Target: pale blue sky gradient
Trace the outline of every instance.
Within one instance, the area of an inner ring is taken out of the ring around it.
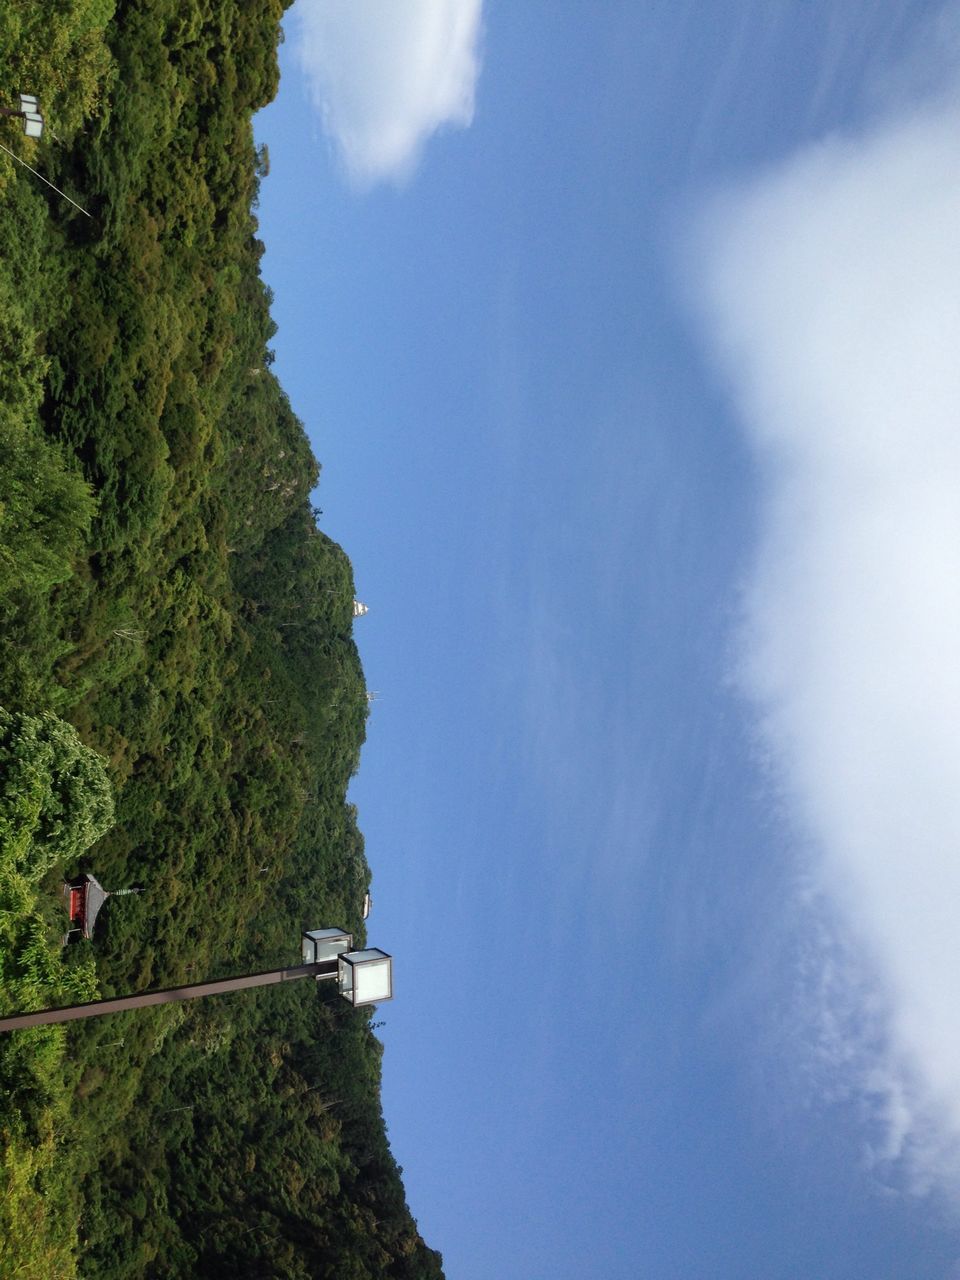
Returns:
[[[750,713],[734,685],[741,597],[760,521],[758,467],[687,308],[679,256],[681,229],[717,186],[756,173],[917,87],[902,66],[933,6],[922,3],[595,3],[487,2],[473,123],[430,138],[415,172],[399,185],[352,186],[311,105],[288,18],[280,97],[256,122],[272,158],[260,206],[265,276],[275,292],[277,370],[322,462],[320,525],[347,549],[368,614],[355,628],[375,706],[353,791],[374,875],[370,943],[395,953],[397,1000],[384,1008],[384,1110],[414,1214],[454,1280],[563,1280],[587,1276],[659,1280],[921,1280],[958,1275],[960,1237],[946,1217],[863,1166],[864,1121],[858,1098],[810,1077],[801,1044],[806,910],[795,898],[805,852],[772,782]]]

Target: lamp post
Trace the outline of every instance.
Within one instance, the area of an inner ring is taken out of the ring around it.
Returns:
[[[378,949],[352,950],[352,935],[337,928],[304,932],[302,943],[303,963],[296,966],[178,987],[89,1002],[53,1009],[19,1012],[0,1019],[0,1032],[15,1030],[93,1017],[160,1004],[176,1002],[311,977],[318,981],[335,979],[342,997],[355,1007],[368,1005],[392,998],[392,957]]]

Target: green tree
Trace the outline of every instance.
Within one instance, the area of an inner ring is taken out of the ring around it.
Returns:
[[[113,798],[102,758],[84,745],[73,727],[50,712],[34,716],[0,710],[0,865],[35,883],[55,864],[73,861],[109,828],[113,819]]]

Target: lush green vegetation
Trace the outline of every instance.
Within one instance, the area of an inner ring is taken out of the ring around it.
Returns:
[[[255,152],[250,116],[275,93],[281,0],[14,0],[0,11],[0,56],[10,88],[40,93],[49,129],[37,143],[0,118],[0,141],[71,195],[91,216],[84,216],[0,152],[0,801],[0,1009],[34,1007],[291,962],[301,928],[337,923],[364,937],[360,908],[370,875],[346,785],[357,766],[369,703],[352,634],[352,573],[344,553],[318,529],[309,500],[319,473],[302,428],[271,371],[269,294],[260,279],[255,197],[264,159]],[[35,1277],[440,1277],[440,1258],[418,1236],[386,1138],[379,1102],[380,1049],[365,1013],[296,985],[0,1038],[0,1276]],[[109,888],[142,883],[146,892],[107,903],[94,941],[62,949],[61,878],[88,868]]]

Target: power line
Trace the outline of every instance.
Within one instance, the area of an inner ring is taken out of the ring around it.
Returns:
[[[0,142],[0,148],[14,159],[18,163],[27,169],[54,190],[87,217],[92,219],[92,215],[64,192],[57,187],[40,173],[3,144]]]

